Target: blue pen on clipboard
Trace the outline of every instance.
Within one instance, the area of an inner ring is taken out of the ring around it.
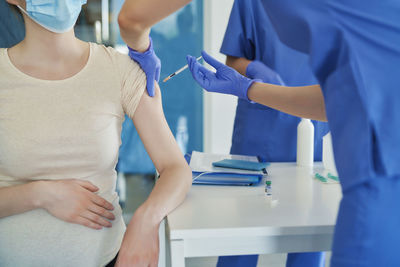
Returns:
[[[176,71],[172,74],[166,77],[163,81],[164,82],[168,81],[170,79],[183,71],[188,68],[188,64],[187,64],[181,68],[180,69]],[[202,56],[201,56],[197,58],[196,61],[198,61],[202,59]]]

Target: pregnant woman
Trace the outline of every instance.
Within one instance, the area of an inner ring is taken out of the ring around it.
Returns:
[[[156,266],[158,259],[158,227],[163,218],[182,202],[191,184],[191,173],[169,129],[163,114],[160,90],[156,82],[154,98],[145,93],[147,76],[136,62],[110,48],[77,40],[73,28],[85,0],[7,0],[11,7],[23,14],[26,32],[24,40],[10,49],[0,49],[0,266],[104,266],[115,260],[118,252],[118,266]],[[115,190],[116,170],[121,129],[125,113],[132,119],[147,150],[160,174],[160,178],[149,197],[136,211],[126,229]]]

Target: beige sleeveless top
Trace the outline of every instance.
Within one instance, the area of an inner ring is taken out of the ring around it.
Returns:
[[[37,180],[52,180],[73,178],[88,180],[100,188],[99,195],[111,202],[114,206],[115,219],[111,228],[95,230],[80,225],[68,223],[58,219],[42,209],[38,209],[0,219],[0,266],[80,266],[84,267],[103,266],[114,258],[120,247],[125,229],[115,189],[116,175],[115,167],[118,159],[118,150],[121,143],[120,135],[124,114],[133,115],[146,86],[146,76],[139,66],[127,56],[100,45],[90,44],[90,55],[87,64],[79,73],[68,79],[57,81],[40,80],[27,75],[18,70],[11,62],[5,49],[0,49],[0,187],[15,185]]]

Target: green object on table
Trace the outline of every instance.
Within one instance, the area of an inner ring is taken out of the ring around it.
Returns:
[[[333,175],[330,173],[327,174],[328,178],[329,178],[339,182],[339,178],[338,177]]]
[[[326,178],[318,173],[316,173],[315,175],[315,179],[316,178],[322,182],[326,183],[327,182],[327,178]]]
[[[266,185],[269,186],[271,185],[271,181],[266,181]]]

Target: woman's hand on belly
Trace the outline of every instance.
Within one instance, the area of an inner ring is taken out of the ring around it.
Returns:
[[[109,220],[114,220],[115,216],[110,211],[114,209],[112,204],[94,193],[100,189],[88,181],[73,179],[65,179],[67,180],[47,181],[43,181],[43,190],[41,207],[47,210],[51,214],[56,217],[67,222],[78,224],[95,229],[102,229],[102,227],[111,227],[112,225]]]

